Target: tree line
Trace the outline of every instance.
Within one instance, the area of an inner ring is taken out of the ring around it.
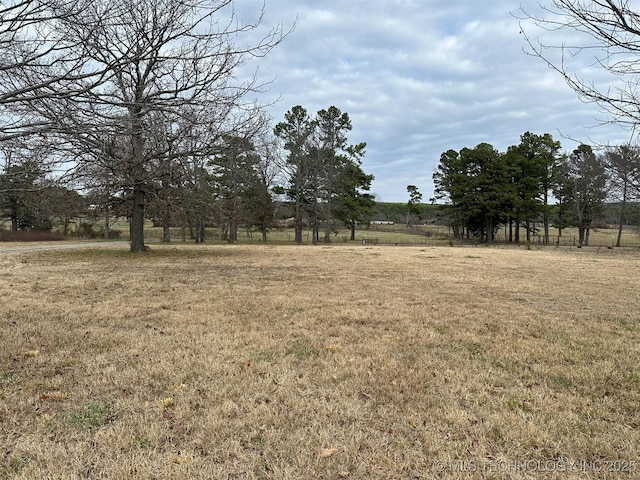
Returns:
[[[568,155],[561,152],[561,144],[549,134],[538,135],[527,132],[520,136],[520,143],[509,147],[506,152],[498,152],[492,145],[485,143],[458,151],[448,150],[441,155],[439,165],[433,175],[436,199],[444,201],[455,237],[460,238],[473,236],[484,242],[492,243],[497,230],[502,225],[507,225],[509,242],[531,241],[534,223],[543,224],[543,243],[550,244],[550,225],[557,227],[560,236],[563,228],[573,226],[578,228],[580,245],[588,245],[590,232],[594,222],[602,212],[606,201],[620,203],[617,244],[619,246],[629,204],[638,200],[640,193],[640,148],[628,145],[606,148],[597,154],[590,145],[581,144]]]
[[[104,234],[108,237],[112,219],[125,216],[129,219],[131,251],[144,251],[144,222],[149,219],[162,226],[164,242],[171,241],[171,226],[180,226],[183,234],[204,242],[206,226],[219,226],[222,238],[234,243],[240,226],[260,229],[264,241],[276,221],[276,209],[290,203],[298,243],[302,238],[302,228],[310,228],[317,243],[321,230],[327,243],[339,224],[349,225],[354,236],[356,223],[370,216],[374,197],[368,193],[373,177],[361,169],[366,143],[349,144],[347,136],[352,127],[349,116],[333,105],[311,117],[302,106],[295,106],[275,128],[262,106],[250,98],[263,87],[254,75],[241,80],[240,70],[253,58],[266,56],[288,33],[281,24],[257,37],[263,12],[257,10],[253,24],[236,17],[232,0],[42,0],[25,2],[17,0],[0,5],[0,171],[0,210],[14,230],[47,230],[60,223],[67,234],[69,218],[87,212],[104,218]]]
[[[130,221],[131,251],[144,251],[144,222],[151,218],[163,227],[163,240],[170,241],[170,226],[177,225],[201,242],[207,225],[219,225],[224,238],[234,242],[240,225],[258,227],[265,238],[279,204],[289,204],[298,242],[303,228],[312,229],[314,242],[330,240],[332,231],[341,223],[352,227],[371,215],[372,196],[368,193],[372,179],[361,167],[366,144],[349,144],[346,134],[352,127],[347,114],[332,106],[311,117],[302,106],[293,107],[274,128],[263,107],[251,98],[264,87],[257,78],[246,73],[252,59],[267,56],[290,32],[282,24],[261,30],[262,12],[257,10],[253,20],[237,19],[232,0],[12,0],[0,4],[0,208],[14,229],[48,229],[57,217],[65,231],[74,213],[89,210],[103,215],[106,235],[112,218],[125,215]],[[568,155],[560,154],[560,144],[549,135],[526,134],[503,154],[487,144],[443,153],[434,178],[437,199],[445,201],[455,236],[476,236],[491,243],[499,224],[508,225],[509,241],[531,236],[533,223],[542,222],[545,242],[550,243],[549,226],[577,225],[581,243],[588,244],[590,228],[605,200],[619,202],[621,227],[628,203],[638,199],[637,148],[627,145],[596,152],[584,144]],[[626,3],[587,6],[556,0],[559,18],[551,23],[572,28],[583,28],[605,47],[600,63],[619,75],[636,74],[631,62],[606,62],[610,55],[638,50],[627,36],[638,33],[626,19],[638,17]],[[560,67],[556,68],[581,96],[599,103],[616,119],[626,118],[635,126],[638,101],[632,89],[618,96],[599,91]],[[411,197],[406,207],[406,224],[419,210],[418,191],[407,190]],[[543,58],[544,51],[526,38],[534,53]],[[614,41],[615,53],[608,47]]]
[[[334,232],[344,225],[348,226],[354,240],[356,223],[367,221],[373,214],[374,197],[369,192],[373,176],[365,173],[361,166],[366,146],[364,142],[352,145],[347,142],[347,134],[352,127],[349,115],[334,106],[321,110],[312,118],[302,106],[295,106],[272,130],[264,129],[250,137],[229,134],[222,136],[206,157],[159,161],[153,178],[149,177],[145,185],[145,217],[162,227],[162,242],[171,242],[171,227],[181,226],[183,240],[188,236],[198,242],[205,242],[206,227],[217,226],[220,230],[220,239],[232,242],[237,241],[239,228],[258,229],[266,243],[269,229],[291,222],[295,229],[295,241],[302,242],[302,229],[311,229],[313,243],[319,242],[321,229],[324,234],[323,241],[330,242]],[[83,177],[94,182],[85,195],[55,183],[29,150],[21,151],[15,143],[4,154],[5,163],[0,175],[0,214],[11,221],[11,230],[31,230],[48,231],[55,227],[64,235],[68,235],[70,220],[77,218],[102,218],[104,222],[101,233],[109,238],[111,222],[123,216],[130,217],[130,194],[122,190],[124,183],[114,175],[116,165],[103,173],[100,162],[90,165],[96,174]]]
[[[324,242],[330,242],[332,233],[338,224],[349,225],[351,232],[351,241],[355,236],[356,224],[367,220],[373,215],[374,196],[369,193],[373,176],[365,173],[361,167],[366,143],[349,144],[346,134],[352,127],[348,114],[335,107],[318,111],[314,118],[301,106],[296,106],[285,114],[285,121],[278,123],[275,128],[275,135],[282,140],[287,155],[284,167],[289,176],[288,186],[285,191],[293,207],[293,224],[295,231],[295,241],[301,244],[303,228],[307,226],[312,231],[312,242],[317,243],[320,238],[320,230],[324,230]]]
[[[64,181],[69,190],[80,191],[108,214],[125,213],[130,220],[131,251],[144,251],[144,222],[151,214],[168,222],[181,215],[198,232],[215,212],[229,216],[228,236],[232,237],[239,206],[232,200],[211,205],[207,196],[232,196],[250,180],[228,176],[232,161],[252,164],[258,175],[267,176],[250,151],[262,153],[264,132],[270,128],[262,106],[250,98],[263,87],[255,76],[238,74],[250,60],[268,55],[289,33],[281,24],[259,35],[262,12],[256,11],[254,21],[237,18],[231,0],[14,0],[0,4],[0,143],[3,163],[0,191],[0,202],[11,218],[12,228],[47,227],[28,217],[45,211],[35,208],[34,189],[42,193],[52,180]]]

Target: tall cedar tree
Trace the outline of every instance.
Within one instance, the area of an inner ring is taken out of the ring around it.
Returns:
[[[482,143],[472,149],[464,147],[459,153],[450,150],[442,154],[440,163],[433,177],[435,186],[436,198],[446,199],[448,203],[446,209],[452,218],[454,233],[457,237],[464,234],[475,234],[482,241],[489,243],[493,242],[496,229],[507,216],[513,201],[511,175],[508,164],[503,156],[490,144]]]
[[[294,212],[295,238],[297,243],[302,243],[302,230],[305,225],[311,229],[313,244],[318,243],[321,224],[324,224],[324,240],[329,243],[337,221],[345,223],[353,229],[356,222],[363,221],[372,215],[369,205],[372,199],[367,192],[374,177],[364,174],[361,169],[361,161],[366,144],[348,145],[346,134],[352,128],[349,116],[333,106],[318,112],[315,118],[311,118],[304,107],[296,106],[285,114],[285,121],[277,124],[274,131],[288,152],[286,165],[289,176],[288,196],[294,203]]]
[[[361,158],[364,154],[365,143],[354,146],[348,147],[349,160],[345,162],[345,168],[339,173],[336,183],[337,196],[334,202],[334,216],[350,228],[350,240],[355,241],[355,231],[357,223],[367,221],[373,216],[374,196],[369,193],[374,176],[366,174],[361,167]]]
[[[410,224],[410,220],[412,215],[420,215],[420,210],[419,206],[422,200],[422,195],[419,191],[417,186],[413,185],[407,185],[407,192],[409,195],[409,199],[407,203],[406,228],[409,228]]]
[[[312,159],[310,141],[315,130],[316,123],[302,106],[295,106],[285,114],[285,121],[279,123],[275,126],[274,133],[283,143],[284,149],[288,151],[286,162],[286,168],[289,178],[289,187],[286,194],[294,203],[294,226],[296,243],[302,243],[302,239],[304,223],[307,216],[307,208],[312,199],[314,179],[312,173]]]

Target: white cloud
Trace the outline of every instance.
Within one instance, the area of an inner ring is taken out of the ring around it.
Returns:
[[[295,31],[259,65],[261,77],[266,80],[275,79],[267,98],[282,98],[270,112],[276,122],[281,121],[286,111],[299,104],[311,112],[334,105],[350,115],[354,127],[349,139],[353,144],[364,140],[368,145],[363,167],[375,175],[374,190],[383,201],[406,201],[406,184],[417,184],[427,200],[432,194],[431,176],[443,151],[489,142],[501,151],[516,143],[523,132],[550,133],[569,150],[576,145],[561,135],[588,141],[589,136],[614,143],[625,141],[627,134],[614,127],[590,130],[584,127],[595,125],[598,112],[594,105],[582,103],[560,78],[540,60],[525,54],[519,21],[512,14],[519,10],[518,0],[424,0],[420,1],[398,0],[300,0],[267,0],[263,28],[281,22],[288,26],[297,18]],[[262,0],[245,0],[237,5],[239,16],[251,16],[262,4]],[[590,67],[584,74],[595,74]]]

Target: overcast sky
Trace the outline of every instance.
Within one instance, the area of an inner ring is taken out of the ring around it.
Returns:
[[[376,176],[372,190],[380,201],[404,202],[408,199],[407,184],[417,185],[426,202],[433,194],[432,174],[443,152],[488,142],[500,151],[519,143],[520,135],[527,131],[538,134],[551,133],[569,153],[577,145],[571,138],[587,143],[619,144],[629,141],[629,133],[613,125],[600,126],[601,114],[595,105],[583,103],[558,75],[538,59],[524,54],[526,44],[520,32],[520,6],[536,11],[537,2],[512,0],[266,0],[265,27],[281,22],[286,26],[295,22],[295,30],[265,59],[258,61],[260,80],[274,80],[264,99],[281,99],[269,112],[276,123],[284,120],[284,113],[299,104],[313,114],[332,105],[349,114],[354,128],[349,135],[349,143],[367,142],[363,170]],[[262,6],[262,0],[239,0],[236,5],[238,16],[249,18]],[[535,37],[537,32],[532,25],[523,24],[528,35]],[[585,63],[583,73],[591,73]]]

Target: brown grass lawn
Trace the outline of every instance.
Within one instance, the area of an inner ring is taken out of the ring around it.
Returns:
[[[640,257],[637,253],[481,248],[421,248],[342,246],[154,246],[152,252],[132,256],[125,246],[104,250],[89,249],[0,255],[0,479],[226,479],[639,478],[640,463]]]

